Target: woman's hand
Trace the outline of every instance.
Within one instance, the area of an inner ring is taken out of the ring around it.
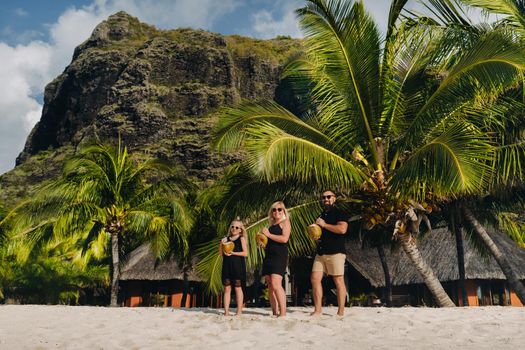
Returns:
[[[262,233],[267,237],[269,237],[270,233],[268,229],[265,227],[262,229]]]

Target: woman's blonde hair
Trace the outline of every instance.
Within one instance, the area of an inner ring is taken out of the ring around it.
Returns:
[[[273,209],[275,205],[278,205],[283,208],[284,212],[284,219],[287,220],[289,219],[289,215],[284,203],[281,201],[275,201],[270,207],[268,213],[268,219],[270,226],[275,224],[272,213],[272,207]]]
[[[228,236],[231,236],[231,225],[232,227],[234,223],[238,223],[240,225],[238,225],[241,229],[240,237],[245,237],[247,236],[247,232],[242,222],[238,216],[236,219],[232,220],[229,227],[228,228]]]

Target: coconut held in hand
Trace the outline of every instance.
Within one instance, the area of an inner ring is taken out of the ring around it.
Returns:
[[[314,223],[308,226],[307,230],[309,237],[313,240],[317,240],[321,238],[322,230],[320,226]]]
[[[266,246],[268,241],[268,237],[261,233],[257,233],[256,235],[256,239],[257,245],[263,248],[267,247]]]
[[[234,242],[228,241],[226,242],[222,242],[222,249],[224,253],[229,255],[230,254],[233,252],[234,248]]]

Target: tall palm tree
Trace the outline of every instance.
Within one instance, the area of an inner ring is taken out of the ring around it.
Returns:
[[[477,216],[472,210],[473,204],[478,206],[486,207],[485,200],[477,201],[470,197],[468,206],[464,200],[458,208],[464,223],[480,240],[495,259],[512,287],[522,302],[525,303],[525,287],[519,280],[505,256],[501,254],[490,235],[483,226],[481,222],[489,222],[498,223],[497,217],[501,217],[501,208],[509,210],[509,206],[522,212],[523,206],[522,201],[517,200],[516,196],[501,195],[501,193],[522,191],[525,175],[522,165],[525,161],[525,141],[523,137],[525,129],[525,124],[522,111],[525,99],[523,77],[520,85],[506,90],[499,99],[511,101],[512,106],[506,107],[505,117],[498,122],[485,125],[486,130],[496,136],[493,140],[494,150],[491,167],[497,170],[490,179],[487,185],[480,193],[482,198],[491,192],[489,210],[477,210]],[[521,0],[460,0],[464,4],[478,7],[488,13],[504,16],[493,25],[497,28],[503,28],[510,31],[521,43],[525,43],[525,2]],[[438,4],[436,11],[442,14],[441,18],[450,25],[461,26],[473,34],[478,33],[480,28],[473,26],[459,15],[451,16],[458,13],[456,4],[442,0],[434,0],[434,4]],[[516,238],[512,233],[517,226],[506,221],[507,225],[499,220],[500,227]],[[480,218],[479,212],[485,213],[486,217]],[[456,224],[460,223],[458,216]],[[460,238],[460,233],[456,231]]]
[[[184,252],[187,248],[186,235],[192,224],[192,215],[185,202],[185,191],[188,187],[188,182],[181,176],[176,175],[171,167],[158,160],[150,160],[138,163],[131,158],[128,150],[119,143],[117,148],[98,144],[84,148],[77,155],[66,162],[61,177],[40,189],[35,197],[15,208],[11,214],[11,229],[26,237],[28,241],[37,243],[47,236],[63,237],[81,232],[84,253],[100,256],[107,254],[111,257],[111,306],[117,306],[120,272],[121,255],[144,241],[148,241],[156,255],[160,257],[167,253],[172,245],[178,246]]]
[[[224,112],[220,119],[215,138],[218,148],[224,151],[244,148],[251,176],[267,183],[287,181],[289,186],[308,183],[320,188],[336,187],[360,200],[362,204],[358,209],[362,217],[363,228],[370,229],[378,225],[393,233],[422,276],[439,306],[454,306],[430,268],[422,258],[415,240],[425,213],[431,210],[442,199],[477,193],[485,188],[492,175],[490,160],[495,156],[492,135],[486,133],[480,120],[499,120],[504,117],[497,98],[506,89],[519,83],[525,60],[522,47],[510,30],[487,30],[471,36],[460,28],[431,26],[423,20],[400,21],[400,14],[407,1],[392,1],[385,38],[381,40],[379,30],[360,2],[337,0],[308,0],[305,7],[296,11],[306,37],[304,56],[289,64],[284,76],[292,80],[299,94],[307,101],[305,114],[297,116],[274,102],[245,103]]]

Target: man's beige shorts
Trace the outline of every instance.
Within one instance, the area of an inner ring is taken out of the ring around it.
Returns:
[[[312,268],[312,272],[322,272],[325,274],[332,276],[337,276],[344,275],[344,266],[346,258],[346,255],[342,253],[336,253],[338,254],[326,255],[316,255]]]

